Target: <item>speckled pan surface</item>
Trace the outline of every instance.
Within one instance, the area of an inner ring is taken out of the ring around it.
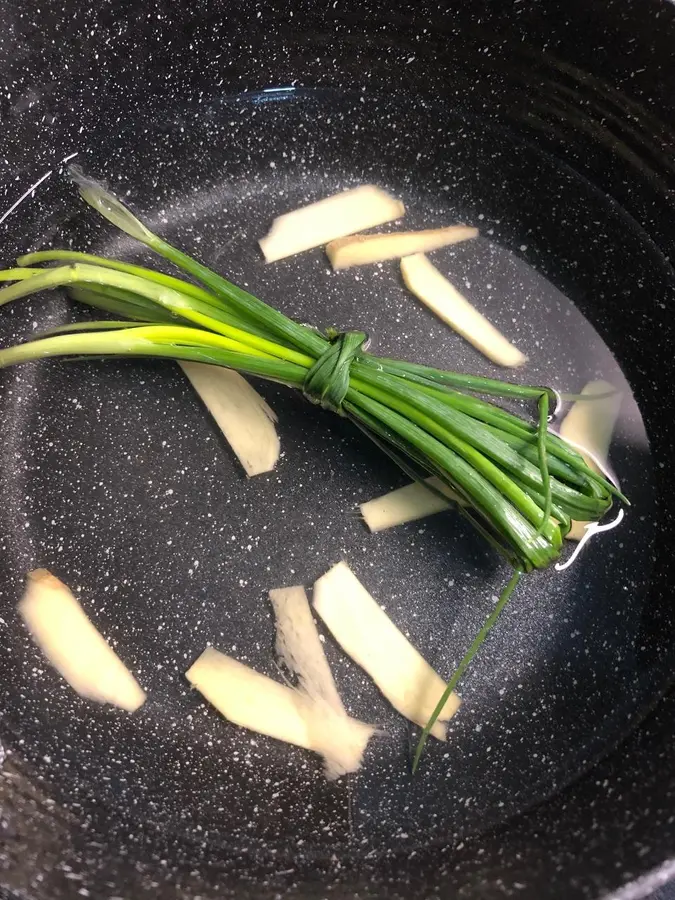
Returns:
[[[535,576],[525,584],[462,689],[465,704],[446,747],[434,747],[418,780],[407,775],[412,734],[329,642],[329,653],[349,708],[384,725],[388,736],[373,743],[359,778],[326,786],[312,757],[230,728],[189,691],[181,674],[208,641],[273,675],[273,622],[264,592],[283,583],[309,582],[343,557],[440,670],[450,671],[508,575],[471,532],[448,514],[386,535],[368,536],[355,515],[358,501],[401,483],[400,476],[344,423],[278,388],[260,388],[279,414],[283,456],[275,475],[247,482],[184,382],[169,364],[51,364],[2,373],[3,433],[2,482],[2,736],[52,798],[90,828],[103,859],[121,851],[151,868],[162,857],[173,882],[192,870],[190,893],[210,895],[208,865],[250,876],[252,896],[261,896],[267,879],[310,896],[311,872],[349,894],[352,866],[373,867],[375,896],[442,882],[467,856],[495,853],[483,831],[555,793],[617,743],[661,692],[670,674],[668,568],[656,544],[658,520],[651,458],[638,410],[627,397],[612,458],[634,505],[624,527],[606,536],[566,573]],[[5,222],[3,254],[49,243],[130,255],[136,250],[84,212],[53,163],[77,150],[80,164],[127,193],[155,229],[297,318],[323,326],[367,328],[378,350],[488,374],[491,367],[405,294],[392,264],[335,275],[319,251],[264,268],[254,243],[275,214],[352,184],[375,181],[404,198],[411,227],[461,219],[480,226],[480,241],[437,254],[437,262],[531,357],[526,378],[574,390],[598,374],[616,382],[623,377],[589,318],[619,356],[641,401],[659,470],[670,438],[655,422],[654,386],[669,397],[668,300],[673,273],[640,226],[617,205],[554,156],[513,135],[484,110],[458,110],[452,98],[374,89],[287,90],[280,90],[159,95],[125,127],[113,114],[85,134],[64,130],[46,167],[17,170],[6,208],[51,168],[54,173]],[[149,689],[149,703],[133,720],[79,701],[41,663],[12,612],[25,569],[46,564],[79,590],[85,606]],[[53,297],[0,312],[3,342],[73,314],[63,298]],[[90,848],[75,868],[96,896],[107,896],[86,871],[99,867]],[[123,897],[130,877],[121,864],[107,879]],[[382,857],[396,862],[390,890]],[[528,887],[535,876],[525,870],[511,880]],[[8,884],[20,883],[12,850]],[[400,57],[419,76],[414,51]]]
[[[279,415],[283,457],[274,474],[248,481],[172,364],[47,363],[3,374],[5,437],[2,530],[14,585],[30,567],[47,566],[76,588],[94,619],[111,638],[149,691],[148,705],[133,719],[80,701],[45,665],[6,602],[4,723],[23,753],[64,798],[104,815],[145,822],[221,852],[258,845],[261,851],[309,853],[379,851],[401,841],[411,848],[497,823],[551,793],[615,742],[661,689],[667,669],[638,667],[636,640],[650,569],[655,512],[647,440],[631,397],[627,395],[614,465],[633,504],[624,527],[598,539],[567,572],[529,577],[462,689],[465,706],[445,746],[433,744],[418,779],[408,774],[413,735],[357,669],[328,645],[345,701],[353,713],[381,724],[387,734],[372,743],[361,775],[326,785],[318,758],[226,725],[187,685],[182,674],[208,642],[273,675],[273,625],[265,591],[279,585],[311,582],[343,557],[439,670],[450,674],[509,573],[452,513],[382,535],[368,535],[358,517],[357,502],[401,483],[401,477],[350,428],[280,389],[262,388]],[[589,234],[598,248],[622,225],[620,212],[558,164],[477,123],[453,116],[433,103],[406,113],[398,101],[364,95],[279,91],[225,100],[195,117],[177,112],[130,147],[127,135],[79,156],[80,165],[117,181],[122,194],[129,192],[151,226],[303,322],[369,329],[377,351],[469,371],[497,374],[478,354],[425,311],[401,286],[395,262],[334,275],[320,250],[265,267],[255,243],[275,214],[354,184],[376,182],[404,199],[411,227],[465,220],[482,226],[481,240],[436,254],[435,260],[532,357],[523,377],[575,392],[596,375],[628,390],[610,353],[577,309],[526,262],[530,232],[513,255],[498,243],[503,220],[494,211],[495,186],[528,172],[520,204],[546,203],[551,213],[575,206],[587,220],[604,221],[604,233]],[[48,239],[54,244],[124,254],[136,248],[100,223],[72,197],[66,222]],[[60,297],[3,309],[4,327],[22,335],[71,314]],[[75,194],[59,175],[27,202],[48,214],[52,194]]]

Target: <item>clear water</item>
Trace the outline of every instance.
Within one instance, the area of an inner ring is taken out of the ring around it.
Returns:
[[[206,109],[174,111],[133,136],[110,136],[111,144],[81,148],[80,165],[130,194],[149,226],[302,322],[369,331],[373,351],[478,374],[504,375],[406,293],[394,262],[333,274],[321,250],[265,267],[255,244],[275,215],[351,185],[374,181],[404,199],[410,229],[466,221],[481,227],[480,239],[434,253],[434,262],[530,359],[517,378],[575,393],[590,379],[605,378],[625,393],[610,459],[632,504],[621,527],[594,540],[571,568],[527,577],[461,687],[463,705],[445,745],[432,742],[416,779],[408,771],[418,733],[390,709],[367,678],[326,639],[328,655],[349,711],[382,726],[387,736],[372,741],[359,776],[326,785],[317,758],[229,726],[188,687],[182,674],[208,642],[273,676],[274,626],[265,591],[284,584],[308,584],[343,558],[440,673],[450,674],[510,575],[467,525],[450,513],[373,536],[359,522],[357,504],[405,481],[349,425],[275,386],[260,387],[278,414],[283,456],[275,473],[248,481],[173,365],[144,363],[51,363],[4,373],[1,527],[6,569],[0,612],[10,624],[0,634],[7,670],[0,697],[7,710],[1,730],[47,779],[59,800],[100,820],[118,817],[213,849],[256,846],[319,854],[456,840],[505,819],[556,791],[618,741],[664,687],[666,667],[643,665],[639,658],[640,622],[648,586],[655,506],[648,439],[630,388],[610,348],[580,309],[593,306],[583,287],[590,252],[582,223],[596,221],[594,266],[607,266],[607,291],[611,292],[611,236],[621,231],[625,254],[649,255],[643,237],[609,201],[560,164],[482,123],[468,123],[451,112],[390,98],[296,95],[221,99]],[[12,613],[24,571],[46,565],[79,591],[84,606],[150,691],[147,706],[133,719],[80,701],[43,664]],[[35,242],[130,255],[134,246],[85,214],[57,179],[29,201]],[[3,341],[71,315],[63,298],[45,298],[1,311]],[[610,334],[611,321],[595,321]]]

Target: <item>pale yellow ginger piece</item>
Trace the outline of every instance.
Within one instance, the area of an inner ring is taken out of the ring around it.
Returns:
[[[67,586],[45,569],[38,569],[28,575],[26,590],[18,606],[18,610],[33,639],[47,659],[76,692],[87,699],[110,704],[130,712],[137,710],[145,701],[146,695],[134,677],[89,619]]]
[[[356,577],[345,562],[339,562],[315,583],[313,603],[314,608],[345,652],[371,677],[382,693],[400,714],[422,727],[427,724],[446,687],[445,683],[391,620]],[[456,713],[461,701],[454,692],[448,699],[431,731],[432,735],[440,740],[446,740],[446,722]]]
[[[443,321],[448,324],[488,358],[499,365],[507,367],[517,367],[523,365],[528,358],[491,324],[438,270],[423,253],[402,258],[400,266],[403,279],[407,288]]]
[[[267,263],[272,262],[326,244],[332,240],[377,226],[401,217],[405,212],[404,204],[377,186],[364,185],[353,189],[341,192],[319,201],[275,218],[267,235],[258,241]]]
[[[317,702],[303,692],[277,682],[213,648],[207,648],[186,673],[186,678],[226,719],[239,726],[315,752],[324,757],[326,776],[331,779],[356,770],[360,767],[365,748],[374,731],[372,727],[336,712],[324,703]]]
[[[249,477],[273,470],[278,460],[280,452],[280,441],[275,427],[276,415],[266,402],[250,384],[236,371],[217,366],[189,361],[178,363],[218,426]]]
[[[415,482],[360,504],[361,515],[371,532],[378,532],[432,515],[447,509],[454,504],[463,505],[463,500],[438,478],[434,476],[425,479],[425,483]],[[427,488],[424,484],[429,484],[434,490]]]
[[[384,234],[352,235],[331,241],[326,247],[326,253],[334,270],[399,258],[418,253],[426,253],[453,244],[468,240],[478,236],[478,229],[463,225],[454,225],[449,227],[408,232],[396,232]]]

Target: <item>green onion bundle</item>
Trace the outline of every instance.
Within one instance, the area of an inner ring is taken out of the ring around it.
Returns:
[[[437,709],[438,713],[514,589],[521,573],[547,567],[558,558],[572,520],[597,521],[609,510],[614,496],[626,500],[612,484],[588,466],[580,454],[547,429],[549,410],[558,397],[551,388],[511,384],[372,355],[365,350],[365,332],[323,333],[294,321],[151,233],[125,206],[96,183],[77,174],[82,197],[112,223],[179,268],[192,282],[136,265],[78,252],[51,250],[30,253],[18,259],[18,267],[0,272],[0,281],[14,282],[0,290],[0,305],[49,289],[62,287],[76,301],[112,315],[115,319],[72,324],[51,330],[26,343],[0,350],[0,367],[48,357],[157,357],[219,365],[301,390],[309,400],[350,419],[414,480],[435,476],[462,498],[457,508],[512,565],[515,573],[488,621],[462,661]],[[489,402],[477,395],[536,401],[538,414],[534,424]],[[416,761],[433,721],[424,730]]]

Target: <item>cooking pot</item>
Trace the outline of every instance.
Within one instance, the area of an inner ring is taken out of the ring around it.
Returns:
[[[419,776],[409,776],[409,752],[416,734],[393,720],[329,643],[329,655],[353,711],[390,724],[389,737],[373,742],[360,775],[328,785],[302,752],[245,737],[214,716],[182,680],[182,672],[209,641],[270,671],[273,629],[264,591],[284,583],[309,583],[344,555],[448,672],[479,625],[505,572],[475,534],[449,515],[384,536],[366,535],[353,512],[357,501],[401,483],[399,474],[344,423],[277,388],[261,387],[276,410],[288,464],[260,482],[246,482],[171,363],[46,363],[1,373],[3,510],[0,516],[0,739],[2,743],[0,893],[25,898],[406,897],[638,898],[648,895],[675,875],[675,777],[670,522],[675,277],[675,8],[669,2],[482,2],[468,4],[324,3],[43,3],[27,0],[3,8],[4,39],[0,47],[0,247],[5,265],[22,250],[54,245],[132,256],[138,251],[85,213],[66,175],[71,161],[111,184],[158,231],[302,322],[368,329],[378,349],[487,375],[491,365],[403,300],[389,269],[334,277],[316,255],[264,268],[254,245],[276,214],[345,187],[371,180],[404,195],[413,227],[461,217],[481,228],[483,244],[448,258],[467,289],[482,292],[497,321],[533,345],[527,379],[575,392],[587,378],[610,371],[628,397],[611,460],[632,503],[624,522],[565,572],[531,576],[463,684],[464,706],[445,748],[433,748]],[[46,565],[79,591],[103,631],[128,653],[150,693],[139,717],[127,718],[73,697],[28,641],[14,610],[27,570]],[[78,313],[59,294],[0,310],[2,345]]]

